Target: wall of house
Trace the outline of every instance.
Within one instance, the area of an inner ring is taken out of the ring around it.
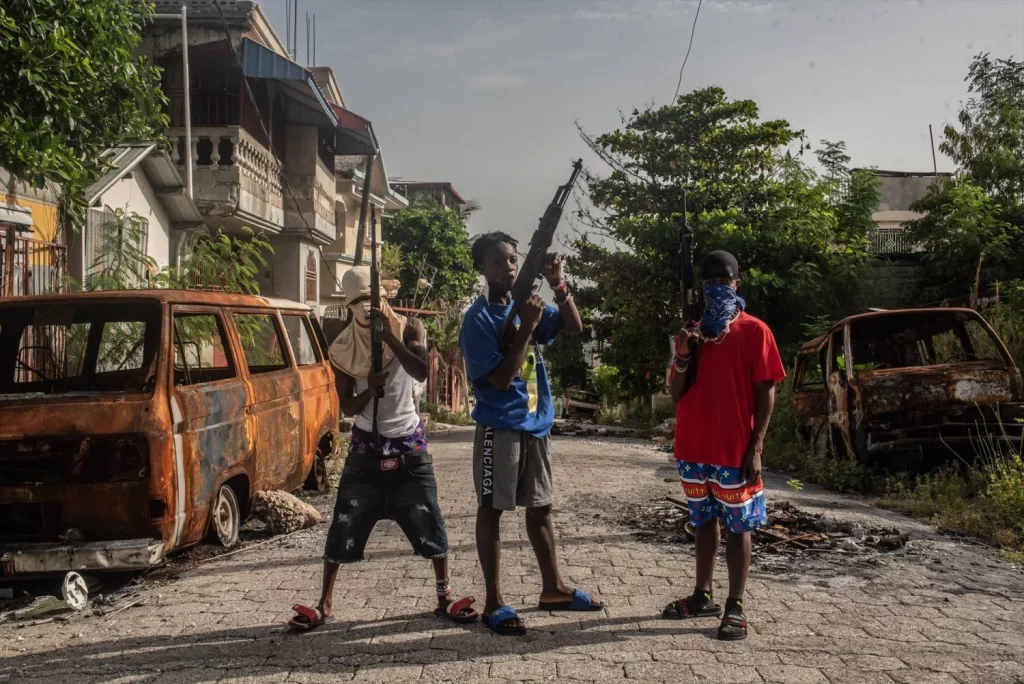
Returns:
[[[33,238],[51,242],[56,240],[58,231],[57,206],[57,187],[49,184],[43,188],[33,188],[27,183],[16,179],[4,169],[0,167],[0,204],[9,204],[25,208],[31,211],[33,223]]]
[[[881,308],[907,308],[917,306],[923,303],[917,300],[918,293],[919,264],[914,259],[878,259],[872,264],[871,275],[871,282],[872,288],[870,306]]]
[[[321,239],[332,240],[336,239],[335,218],[335,178],[333,169],[327,167],[318,155],[319,132],[316,127],[288,125],[286,129],[287,142],[284,158],[284,172],[290,184],[294,199],[286,194],[284,205],[284,222],[285,230],[308,234],[310,228],[315,230]]]
[[[260,293],[265,296],[282,298],[306,304],[317,309],[321,301],[319,284],[324,276],[324,267],[316,247],[309,239],[305,240],[289,235],[269,237],[274,253],[268,259],[268,265],[259,276]],[[314,288],[315,296],[311,299],[306,297],[306,268],[311,254],[315,268],[318,287]]]
[[[141,169],[137,168],[127,176],[116,183],[102,195],[99,201],[100,206],[106,206],[112,209],[125,209],[136,213],[149,222],[147,253],[157,262],[159,269],[170,265],[170,238],[172,229],[170,219]]]
[[[880,196],[879,211],[904,211],[909,210],[911,205],[926,194],[929,186],[935,181],[935,177],[930,175],[924,176],[896,177],[879,175],[880,184],[879,189]]]

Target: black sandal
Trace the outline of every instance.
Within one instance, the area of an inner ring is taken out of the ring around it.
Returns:
[[[699,607],[692,596],[691,596],[683,599],[678,599],[667,605],[663,610],[662,617],[665,619],[677,620],[698,618],[703,617],[718,617],[721,612],[721,606],[711,601]]]
[[[724,616],[719,627],[717,636],[719,640],[726,641],[736,641],[743,640],[747,637],[748,625],[747,621],[742,613],[738,614],[728,614]]]

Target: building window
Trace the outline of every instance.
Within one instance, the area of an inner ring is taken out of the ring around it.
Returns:
[[[315,252],[310,249],[307,253],[305,272],[305,302],[315,304],[318,298],[317,263]]]
[[[101,208],[92,208],[88,209],[86,230],[84,242],[85,270],[84,276],[98,275],[114,267],[116,258],[134,252],[143,255],[148,255],[148,239],[149,227],[148,220],[136,214],[115,212],[108,207]],[[138,273],[139,281],[132,284],[143,287],[152,276],[148,268]]]

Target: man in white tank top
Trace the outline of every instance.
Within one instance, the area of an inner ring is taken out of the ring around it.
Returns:
[[[371,371],[370,323],[370,276],[366,267],[355,267],[345,274],[341,283],[349,313],[348,323],[329,348],[342,413],[356,418],[325,547],[322,593],[317,607],[294,605],[295,616],[289,623],[293,629],[307,631],[321,625],[332,616],[332,594],[340,564],[360,562],[371,531],[379,519],[395,520],[409,540],[416,554],[432,560],[435,573],[438,604],[435,613],[458,622],[470,622],[478,618],[471,597],[455,600],[450,590],[449,549],[445,524],[438,505],[437,488],[425,431],[414,403],[414,384],[427,378],[427,344],[425,328],[419,320],[399,316],[382,298],[380,314],[384,322],[383,372],[376,374]],[[373,437],[373,398],[378,397],[377,424],[379,439]]]

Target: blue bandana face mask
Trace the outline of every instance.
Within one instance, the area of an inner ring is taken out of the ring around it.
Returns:
[[[745,302],[731,286],[723,284],[705,284],[704,291],[705,306],[701,320],[701,332],[704,337],[712,339],[718,337],[737,316],[740,310],[745,310]]]

